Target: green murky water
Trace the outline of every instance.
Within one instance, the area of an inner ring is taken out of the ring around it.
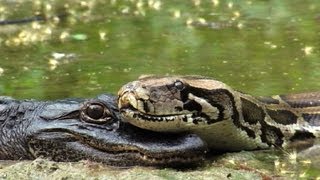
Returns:
[[[212,77],[220,80],[239,90],[253,94],[262,95],[318,90],[320,85],[318,80],[320,76],[319,67],[320,4],[317,0],[301,1],[296,0],[278,1],[274,0],[240,1],[214,1],[190,0],[183,3],[178,1],[142,0],[120,1],[115,0],[105,1],[101,0],[89,1],[1,1],[0,8],[0,19],[13,19],[31,17],[38,13],[51,17],[62,14],[66,12],[70,14],[58,24],[53,17],[45,23],[31,23],[23,25],[8,25],[0,27],[0,65],[1,69],[0,94],[19,98],[53,99],[74,96],[88,97],[105,92],[115,93],[121,85],[136,78],[142,74],[197,74]],[[56,53],[62,53],[61,57],[56,57]]]
[[[222,81],[239,90],[255,95],[266,95],[319,90],[320,66],[320,40],[320,2],[316,0],[299,1],[295,0],[245,0],[241,1],[231,0],[190,0],[186,1],[152,0],[135,0],[119,1],[115,0],[69,1],[56,0],[44,1],[15,0],[17,1],[0,1],[0,19],[19,19],[38,15],[47,17],[47,21],[13,25],[0,25],[0,94],[18,98],[53,99],[69,97],[91,97],[104,92],[116,93],[123,83],[134,80],[141,74],[194,74],[208,76]]]

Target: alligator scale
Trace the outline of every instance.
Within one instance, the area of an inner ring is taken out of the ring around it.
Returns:
[[[70,161],[89,160],[117,166],[146,165],[172,166],[193,163],[197,163],[202,159],[206,149],[205,143],[197,136],[192,134],[183,134],[172,136],[143,130],[121,121],[119,112],[116,106],[116,97],[109,95],[101,95],[92,99],[69,99],[53,101],[17,100],[6,97],[0,97],[0,160],[10,160],[33,159],[40,157],[46,158],[57,161]]]
[[[191,76],[146,76],[124,85],[118,93],[119,97],[118,101],[120,110],[125,119],[132,124],[139,127],[155,131],[170,132],[180,132],[184,131],[196,133],[207,142],[210,148],[215,150],[232,151],[262,149],[273,147],[288,147],[292,142],[308,140],[312,145],[314,139],[320,136],[320,92],[296,94],[292,95],[280,95],[269,97],[255,97],[234,90],[222,82],[203,77]]]

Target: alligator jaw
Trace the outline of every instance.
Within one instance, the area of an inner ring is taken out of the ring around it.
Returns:
[[[188,166],[198,164],[202,162],[207,150],[206,145],[198,136],[191,134],[164,134],[143,130],[128,124],[123,124],[118,130],[112,131],[101,129],[95,129],[94,133],[90,128],[86,129],[81,129],[74,125],[70,126],[62,131],[59,129],[50,128],[50,130],[39,133],[29,141],[30,151],[35,157],[43,156],[44,157],[51,157],[52,160],[59,161],[75,161],[87,159],[115,166],[131,166],[135,165],[150,166],[160,166],[173,167]]]

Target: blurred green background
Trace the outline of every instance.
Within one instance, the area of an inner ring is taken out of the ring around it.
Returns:
[[[158,0],[129,0],[125,1],[107,0],[77,1],[73,0],[65,1],[60,0],[38,1],[16,0],[18,1],[0,1],[0,20],[12,20],[38,16],[45,17],[47,21],[40,21],[22,24],[0,26],[0,94],[20,98],[52,99],[70,97],[89,97],[106,92],[115,93],[125,83],[133,80],[144,74],[192,74],[208,76],[222,81],[236,89],[255,95],[263,95],[280,94],[318,90],[320,86],[319,58],[320,16],[320,1],[312,0],[301,1],[295,0],[255,0],[249,1],[190,0],[186,1]]]
[[[120,87],[127,82],[137,79],[142,74],[186,75],[202,75],[217,79],[241,91],[254,95],[284,94],[297,92],[316,91],[320,89],[320,62],[319,58],[320,36],[320,1],[316,0],[225,0],[189,0],[185,1],[171,0],[95,0],[88,1],[70,0],[6,0],[0,2],[0,52],[0,94],[20,99],[54,99],[70,97],[90,97],[107,92],[115,94]],[[44,21],[5,25],[4,22],[39,17]],[[317,170],[310,170],[307,174],[313,177],[318,175]],[[269,164],[271,169],[277,169],[273,161]],[[293,174],[301,172],[293,168]]]

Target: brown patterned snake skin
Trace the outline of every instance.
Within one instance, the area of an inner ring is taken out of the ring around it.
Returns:
[[[146,76],[125,85],[120,89],[118,103],[121,112],[125,119],[132,124],[141,128],[157,131],[176,132],[189,131],[197,134],[206,141],[211,149],[229,151],[264,149],[271,147],[287,147],[293,142],[297,141],[314,140],[320,136],[320,92],[306,93],[287,95],[278,95],[270,97],[256,97],[234,90],[222,82],[208,78],[195,76]]]

